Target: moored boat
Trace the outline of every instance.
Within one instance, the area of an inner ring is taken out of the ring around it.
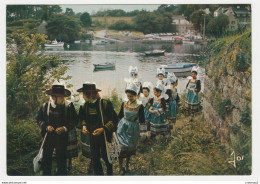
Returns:
[[[56,38],[55,40],[54,40],[49,44],[48,45],[47,43],[43,45],[46,47],[64,47],[64,42],[57,42]]]
[[[165,50],[152,50],[154,51],[149,51],[145,52],[145,55],[148,56],[161,56],[165,54]]]
[[[100,40],[102,41],[98,41],[94,44],[99,45],[106,45],[108,42],[105,40]]]
[[[173,39],[174,39],[174,43],[177,44],[182,44],[183,42],[182,38],[178,36],[174,36]]]
[[[191,75],[191,70],[193,66],[197,66],[196,65],[195,63],[177,63],[174,65],[163,65],[165,69],[166,74],[167,73],[171,72],[175,72],[173,73],[178,77],[185,77]]]
[[[111,69],[115,69],[115,63],[105,63],[103,64],[92,64],[94,65],[94,69],[97,70],[104,70]]]

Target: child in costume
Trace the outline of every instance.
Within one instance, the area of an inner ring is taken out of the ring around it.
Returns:
[[[140,127],[140,133],[141,141],[144,140],[145,140],[150,137],[150,114],[149,110],[150,106],[151,106],[150,101],[152,97],[152,88],[153,90],[152,83],[150,82],[144,82],[143,87],[143,93],[141,93],[139,100],[143,102],[142,103],[144,107],[145,124],[141,124]]]
[[[165,95],[165,92],[164,87],[160,81],[159,80],[153,90],[154,94],[154,97],[150,100],[151,106],[149,109],[150,114],[151,112],[150,120],[151,138],[154,138],[156,135],[161,134],[165,135],[166,134],[169,132],[169,126],[167,120],[166,122],[166,117],[165,113],[166,109],[166,103],[167,95]]]
[[[177,106],[179,102],[179,94],[178,96],[176,85],[177,87],[177,79],[174,73],[169,73],[167,77],[167,84],[168,82],[166,93],[169,97],[167,101],[167,105],[166,116],[168,121],[174,123],[176,122],[177,108]]]
[[[201,88],[201,84],[200,80],[197,79],[198,71],[198,67],[194,66],[191,71],[192,77],[193,78],[189,80],[186,86],[186,89],[188,89],[188,92],[186,98],[186,109],[188,112],[193,114],[194,117],[195,112],[197,112],[199,108],[199,97],[198,93],[200,92]]]
[[[167,84],[166,80],[164,79],[165,75],[165,71],[164,67],[159,67],[161,68],[157,68],[157,76],[158,80],[157,83],[158,81],[164,86],[168,85]]]
[[[124,175],[125,173],[129,171],[129,165],[130,157],[135,154],[139,137],[140,132],[139,128],[139,124],[143,124],[145,123],[144,112],[144,108],[142,104],[142,102],[137,99],[137,94],[139,93],[139,89],[135,83],[133,82],[128,82],[126,87],[125,92],[127,96],[127,99],[122,103],[119,115],[118,116],[120,120],[118,124],[117,131],[117,136],[121,149],[120,155],[119,158],[119,169],[120,175]],[[124,158],[126,158],[126,166],[124,170],[123,167],[122,168]]]
[[[138,97],[139,99],[140,93],[142,93],[142,85],[138,78],[138,69],[135,65],[135,67],[130,66],[129,69],[130,79],[132,79],[132,80],[137,86],[139,88]]]

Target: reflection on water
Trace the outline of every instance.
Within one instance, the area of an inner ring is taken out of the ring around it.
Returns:
[[[70,44],[69,48],[65,48],[65,50],[70,51],[80,51],[78,50],[85,51],[106,51],[127,52],[132,52],[143,53],[150,50],[157,49],[164,49],[169,53],[197,53],[206,46],[204,46],[197,44],[190,45],[188,44],[182,44],[162,43],[143,43],[139,41],[135,41],[131,42],[129,41],[127,42],[117,42],[113,44],[108,43],[104,45],[97,45],[89,43],[71,44]]]
[[[102,95],[110,95],[112,90],[115,88],[120,95],[124,92],[125,85],[124,78],[129,78],[129,71],[128,73],[129,66],[137,66],[139,71],[139,75],[138,76],[142,83],[146,81],[151,81],[154,85],[157,81],[156,74],[156,70],[160,65],[165,64],[173,64],[177,62],[193,62],[190,60],[189,53],[194,53],[193,50],[201,50],[195,47],[191,49],[185,45],[182,49],[179,45],[175,45],[171,48],[176,52],[167,52],[165,56],[153,57],[146,57],[142,54],[137,52],[121,51],[116,52],[107,50],[99,51],[98,49],[94,50],[89,50],[83,51],[79,48],[77,51],[75,47],[85,47],[84,45],[78,44],[69,48],[74,50],[54,51],[46,51],[47,54],[57,54],[61,56],[64,60],[68,60],[67,64],[69,68],[66,74],[73,77],[67,82],[73,84],[72,93],[77,93],[76,90],[81,87],[83,83],[87,81],[96,83],[98,88],[102,89]],[[94,68],[93,64],[100,64],[107,62],[116,62],[115,70],[106,70],[102,71],[94,72]],[[179,84],[177,88],[179,93],[181,93],[185,90],[188,79],[184,78],[179,78]],[[203,82],[204,72],[203,68],[199,73],[202,84],[202,92],[204,87]],[[117,49],[124,50],[123,46]],[[113,47],[116,47],[116,44],[112,44]],[[109,48],[108,46],[105,47]]]

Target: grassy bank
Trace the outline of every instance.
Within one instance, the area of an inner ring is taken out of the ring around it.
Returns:
[[[193,122],[190,122],[190,117],[186,117],[182,115],[178,118],[171,135],[165,138],[163,137],[158,137],[155,141],[151,142],[139,143],[136,155],[131,158],[130,165],[131,171],[125,175],[234,175],[236,173],[232,165],[228,163],[230,156],[223,151],[219,140],[215,137],[210,125],[203,121],[203,115],[199,114],[195,117]],[[73,168],[70,175],[88,175],[87,170],[91,159],[87,159],[80,154],[78,158],[73,159]],[[117,162],[113,164],[114,171],[114,175],[119,175]],[[105,170],[104,162],[102,161],[103,165]]]
[[[226,154],[218,138],[217,139],[212,128],[207,122],[204,122],[202,114],[198,113],[192,122],[190,122],[190,117],[184,114],[184,110],[181,110],[177,117],[177,121],[170,135],[163,137],[158,136],[154,141],[149,140],[143,143],[139,143],[136,155],[131,158],[130,163],[131,171],[125,175],[231,175],[236,173],[232,165],[228,163],[231,157]],[[16,126],[8,126],[9,138],[13,142],[8,145],[9,156],[8,169],[8,175],[34,175],[32,161],[33,157],[37,154],[40,141],[39,129],[34,120],[31,119],[30,122],[22,123]],[[73,167],[69,174],[72,176],[82,176],[91,175],[94,173],[88,173],[90,159],[83,157],[81,151],[80,136],[80,132],[78,132],[79,157],[72,159]],[[114,105],[116,112],[119,112],[121,101],[115,91],[112,91],[111,96],[106,98],[110,99]],[[114,175],[118,175],[118,162],[113,165],[114,171]],[[17,134],[19,139],[14,139],[12,135]],[[103,161],[102,162],[105,171],[105,165]],[[28,132],[33,132],[33,134],[29,134]],[[29,147],[28,145],[33,145]]]
[[[93,22],[93,26],[103,27],[107,26],[107,27],[119,21],[124,21],[128,23],[133,23],[133,17],[91,17]]]

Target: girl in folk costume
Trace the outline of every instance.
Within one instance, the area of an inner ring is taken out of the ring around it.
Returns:
[[[139,100],[142,101],[143,107],[144,105],[144,110],[145,124],[141,125],[140,126],[140,133],[141,141],[150,137],[150,114],[149,110],[150,106],[151,106],[150,101],[152,97],[151,90],[152,92],[153,87],[151,82],[144,82],[143,87],[143,93],[141,93]]]
[[[168,122],[166,121],[166,117],[165,113],[166,109],[166,99],[168,99],[168,97],[165,93],[164,87],[161,83],[159,80],[153,90],[154,94],[154,98],[153,98],[150,100],[151,106],[149,109],[150,114],[151,112],[150,120],[151,138],[153,138],[158,134],[167,134],[169,130]]]
[[[135,65],[135,67],[130,66],[129,69],[130,79],[132,79],[132,80],[137,86],[139,88],[138,97],[139,99],[140,93],[142,93],[142,85],[138,78],[138,69]],[[127,80],[126,82],[128,82]]]
[[[140,132],[139,127],[139,123],[143,124],[145,123],[144,112],[144,108],[141,101],[137,100],[137,95],[139,91],[139,89],[135,83],[133,82],[128,82],[126,87],[125,92],[127,96],[127,99],[122,103],[119,115],[118,114],[119,119],[121,119],[118,124],[117,131],[117,136],[121,149],[120,155],[119,158],[119,171],[122,176],[125,172],[129,171],[129,163],[131,155],[135,154]],[[126,165],[125,169],[122,168],[123,162],[123,158],[126,158]]]
[[[157,83],[158,81],[164,86],[166,86],[166,80],[164,79],[165,75],[165,71],[164,67],[159,67],[161,68],[157,68],[157,75],[158,79]]]
[[[169,97],[167,101],[167,103],[166,116],[169,122],[175,123],[176,121],[177,110],[177,106],[179,102],[179,96],[177,92],[176,85],[177,87],[177,80],[178,80],[174,74],[175,73],[169,73],[167,79],[168,86],[167,87],[166,93]]]
[[[198,93],[200,92],[201,88],[201,84],[200,80],[197,79],[198,69],[198,67],[193,67],[191,71],[192,77],[193,78],[189,80],[187,84],[186,89],[188,89],[188,92],[186,98],[186,110],[187,108],[188,112],[192,112],[194,114],[198,110],[199,106],[199,98]]]

